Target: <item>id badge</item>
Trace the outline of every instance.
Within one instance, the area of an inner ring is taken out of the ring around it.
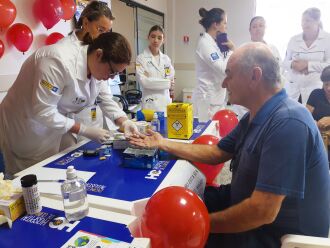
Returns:
[[[164,67],[165,74],[165,78],[168,78],[166,77],[170,76],[171,72],[170,66],[166,67]]]
[[[96,115],[96,107],[92,107],[91,110],[91,120],[94,121],[95,121],[97,116]]]

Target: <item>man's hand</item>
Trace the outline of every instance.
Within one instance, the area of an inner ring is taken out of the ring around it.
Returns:
[[[106,130],[101,128],[89,127],[86,126],[82,124],[80,124],[80,129],[78,133],[78,135],[80,135],[92,140],[102,143],[109,139],[110,137],[110,132]]]
[[[164,138],[160,134],[149,129],[147,132],[148,135],[145,135],[141,134],[138,136],[134,136],[130,137],[130,142],[133,146],[134,145],[145,148],[158,148],[162,149],[162,146],[164,142]]]

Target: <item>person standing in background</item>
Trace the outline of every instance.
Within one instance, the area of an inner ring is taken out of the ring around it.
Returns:
[[[228,59],[234,49],[234,44],[229,40],[221,45],[227,45],[230,51],[222,54],[215,40],[218,33],[226,33],[227,19],[226,13],[221,8],[213,8],[208,11],[204,8],[200,8],[199,13],[202,18],[199,22],[205,29],[205,33],[201,36],[196,49],[196,71],[197,83],[193,93],[194,116],[198,116],[200,112],[207,111],[210,119],[218,110],[223,109],[226,105],[226,89],[222,88],[222,83],[225,76],[225,70]]]
[[[266,22],[263,16],[256,16],[251,19],[249,27],[249,30],[252,42],[261,42],[267,45],[270,49],[275,58],[281,63],[282,61],[280,54],[278,50],[275,46],[271,44],[266,42],[264,39],[265,32],[266,28]]]
[[[166,106],[172,102],[171,96],[174,92],[174,78],[175,72],[170,59],[167,55],[162,53],[160,49],[164,42],[164,29],[158,25],[154,25],[149,31],[148,37],[149,45],[136,59],[136,78],[141,87],[142,93],[142,109],[150,109],[163,112],[166,114]]]
[[[252,18],[250,22],[249,29],[251,40],[253,42],[261,42],[267,45],[276,59],[277,59],[280,64],[282,63],[282,60],[279,52],[277,48],[273,45],[265,41],[264,38],[266,27],[266,22],[263,16],[256,16]],[[241,119],[246,112],[249,110],[244,107],[239,105],[232,105],[232,110],[237,114],[239,119]],[[285,80],[283,76],[283,71],[281,68],[281,81]]]
[[[322,83],[320,79],[320,75],[323,69],[330,64],[330,34],[322,30],[321,13],[318,8],[309,8],[303,12],[301,24],[303,31],[301,34],[293,36],[289,42],[286,53],[286,56],[283,63],[284,69],[288,70],[288,81],[285,86],[289,96],[297,101],[301,98],[301,103],[305,105],[310,94],[315,89],[322,88]]]

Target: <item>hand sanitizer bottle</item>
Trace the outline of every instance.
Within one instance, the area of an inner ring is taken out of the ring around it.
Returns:
[[[158,132],[160,131],[160,121],[159,121],[157,113],[156,112],[153,114],[153,118],[151,122],[151,127],[153,131]]]
[[[86,185],[85,181],[82,179],[77,177],[76,171],[73,166],[68,166],[66,173],[67,177],[67,180],[63,182],[61,186],[65,215],[68,221],[73,221],[81,219],[87,215],[89,210],[88,202],[87,198]]]

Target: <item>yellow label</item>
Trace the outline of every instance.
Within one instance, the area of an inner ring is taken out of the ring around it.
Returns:
[[[92,121],[95,121],[97,116],[96,113],[96,108],[91,108],[91,117]]]
[[[41,80],[40,85],[45,88],[54,92],[57,92],[58,91],[58,87],[56,87],[52,84],[45,80]]]
[[[166,67],[165,70],[165,74],[166,76],[170,75],[171,72],[170,67]]]

